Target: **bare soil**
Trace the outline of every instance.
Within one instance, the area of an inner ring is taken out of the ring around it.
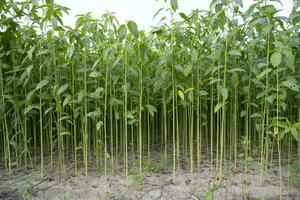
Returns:
[[[279,199],[280,192],[279,185],[278,166],[274,164],[264,172],[265,183],[260,187],[260,163],[254,160],[249,164],[247,178],[244,174],[244,167],[240,161],[238,164],[238,168],[234,170],[233,165],[226,161],[223,171],[223,180],[220,185],[216,177],[216,172],[210,170],[210,159],[208,155],[203,155],[200,170],[195,169],[195,173],[190,173],[188,161],[181,161],[182,166],[179,173],[173,181],[170,169],[163,169],[154,171],[150,170],[146,170],[141,178],[138,174],[137,166],[131,166],[128,179],[128,184],[127,188],[122,164],[113,172],[108,172],[106,186],[103,172],[89,167],[89,175],[86,180],[82,167],[77,176],[75,174],[72,163],[67,166],[65,178],[60,177],[57,173],[47,171],[45,178],[41,179],[38,168],[34,170],[22,171],[16,168],[12,177],[8,175],[3,166],[0,169],[0,199],[11,200],[41,199],[58,200],[62,199],[81,200],[107,199],[124,200],[138,199],[143,200],[164,200],[215,199],[217,200],[230,199],[268,199],[272,200]],[[283,182],[282,199],[300,199],[300,188],[292,184],[288,184],[288,171],[286,166],[283,166]],[[152,161],[152,163],[159,162],[159,157]]]

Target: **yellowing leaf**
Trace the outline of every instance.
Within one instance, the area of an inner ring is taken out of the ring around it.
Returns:
[[[180,91],[179,89],[178,94],[182,101],[183,100],[185,99],[184,93],[181,89]]]
[[[153,117],[154,117],[154,112],[150,112],[150,116]]]
[[[185,94],[195,89],[193,88],[189,88],[184,91]]]

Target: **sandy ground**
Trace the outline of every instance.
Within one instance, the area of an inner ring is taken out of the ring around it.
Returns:
[[[225,164],[222,183],[218,186],[218,182],[215,178],[215,173],[210,171],[209,157],[203,156],[200,170],[191,174],[187,168],[188,163],[182,163],[182,167],[177,177],[173,181],[171,171],[162,169],[154,171],[148,170],[142,176],[138,176],[137,169],[129,171],[128,184],[127,188],[124,175],[121,167],[113,173],[109,172],[107,175],[107,183],[105,187],[104,173],[100,172],[95,169],[89,169],[89,175],[87,181],[83,173],[81,169],[76,177],[71,165],[66,170],[66,176],[62,181],[56,173],[45,173],[48,175],[44,179],[40,179],[38,169],[33,173],[31,170],[26,172],[22,171],[16,171],[12,178],[8,176],[2,165],[0,172],[0,199],[12,200],[31,199],[48,199],[55,200],[61,199],[65,200],[69,199],[74,200],[121,199],[131,200],[132,199],[166,200],[203,199],[207,200],[212,199],[222,200],[231,199],[279,199],[279,188],[278,167],[274,166],[265,172],[265,181],[262,187],[259,186],[259,162],[252,161],[248,169],[247,182],[245,179],[243,167],[240,162],[238,170],[233,170],[232,166]],[[282,199],[300,199],[300,188],[291,184],[288,188],[288,176],[287,167],[283,167],[283,182]],[[154,160],[152,163],[159,162]]]

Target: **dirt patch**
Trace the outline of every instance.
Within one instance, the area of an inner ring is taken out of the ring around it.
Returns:
[[[22,200],[22,197],[20,197],[19,192],[17,189],[6,187],[0,187],[0,200]]]
[[[278,167],[275,165],[268,169],[264,173],[264,182],[260,186],[260,169],[258,164],[254,162],[249,166],[246,178],[241,163],[236,171],[229,163],[224,165],[223,175],[223,181],[219,185],[216,176],[219,172],[210,169],[209,157],[203,156],[203,161],[199,170],[195,169],[195,173],[190,173],[188,169],[181,169],[173,181],[172,176],[171,169],[144,170],[142,176],[137,173],[137,166],[131,166],[126,188],[126,181],[122,165],[112,173],[108,172],[106,184],[103,171],[90,168],[88,178],[85,177],[83,170],[79,170],[77,178],[71,164],[66,171],[65,178],[61,178],[57,173],[48,171],[44,173],[47,175],[44,179],[40,179],[38,170],[28,173],[21,171],[17,172],[10,178],[7,174],[4,169],[0,170],[0,199],[18,200],[25,199],[45,199],[58,200],[62,199],[90,200],[101,199],[128,200],[135,199],[144,200],[169,199],[167,200],[208,199],[217,199],[215,200],[232,199],[279,199],[279,186]],[[283,182],[282,195],[283,199],[300,199],[300,189],[288,183],[288,175],[287,168],[283,167]],[[188,164],[183,165],[188,166]]]

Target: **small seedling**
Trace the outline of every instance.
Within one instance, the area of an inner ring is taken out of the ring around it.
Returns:
[[[133,175],[132,177],[133,185],[139,189],[137,190],[142,190],[144,186],[146,179],[144,173],[140,173],[140,174]]]
[[[294,162],[290,165],[289,172],[289,178],[292,184],[296,185],[300,185],[300,162],[294,161],[296,162]]]
[[[207,188],[202,188],[200,191],[200,198],[202,198],[202,194],[204,193],[204,199],[207,200],[212,200],[213,198],[214,193],[219,189],[219,185],[215,183],[211,183]]]
[[[22,190],[21,190],[20,194],[22,198],[27,198],[32,196],[35,192],[34,188],[31,186],[29,186],[27,187]]]
[[[225,180],[229,180],[230,179],[230,175],[228,171],[226,169],[223,173],[223,179]]]

